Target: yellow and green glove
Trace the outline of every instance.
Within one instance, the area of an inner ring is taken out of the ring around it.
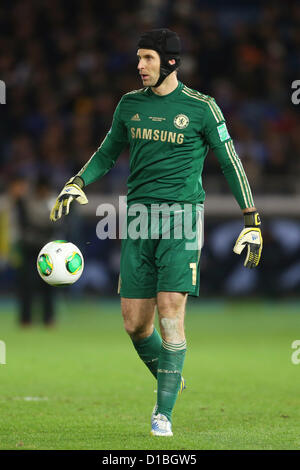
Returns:
[[[83,190],[82,189],[84,185],[83,181],[80,177],[76,176],[68,181],[61,192],[57,198],[55,203],[51,211],[50,216],[51,221],[57,221],[63,215],[68,215],[71,202],[75,199],[79,204],[87,204],[88,200]]]
[[[246,245],[247,249],[247,253],[245,261],[244,266],[248,268],[253,268],[258,266],[260,260],[263,243],[260,226],[261,224],[260,218],[258,212],[248,212],[244,214],[244,220],[245,228],[241,231],[233,249],[236,254],[240,254],[244,249]]]

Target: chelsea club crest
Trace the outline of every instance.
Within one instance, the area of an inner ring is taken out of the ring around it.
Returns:
[[[189,119],[186,115],[182,114],[178,114],[174,119],[174,123],[175,127],[179,129],[182,129],[186,128],[189,124]]]

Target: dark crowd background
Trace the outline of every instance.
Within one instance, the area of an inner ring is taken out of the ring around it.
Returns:
[[[77,216],[75,207],[67,221],[61,221],[54,229],[48,220],[51,203],[66,181],[80,169],[96,150],[110,127],[114,109],[123,93],[142,87],[137,72],[136,45],[141,32],[156,27],[167,27],[176,31],[182,39],[182,65],[179,71],[179,79],[189,86],[214,97],[223,111],[237,151],[245,168],[254,196],[296,196],[300,194],[300,106],[292,103],[292,82],[300,78],[300,3],[296,1],[241,1],[153,0],[100,2],[96,0],[29,0],[14,1],[2,0],[0,12],[0,79],[6,83],[6,105],[0,105],[0,276],[2,293],[10,292],[19,281],[17,273],[35,271],[34,257],[44,243],[56,237],[65,237],[78,244],[85,256],[86,264],[84,275],[72,289],[77,294],[88,292],[115,294],[119,265],[120,244],[118,240],[99,241],[96,236],[96,216]],[[277,295],[300,292],[300,221],[280,213],[272,218],[264,217],[264,247],[263,258],[259,269],[250,271],[243,268],[241,259],[232,253],[232,246],[242,224],[238,206],[236,219],[206,216],[205,241],[201,263],[201,287],[203,295],[230,294],[264,294]],[[126,194],[129,154],[125,151],[119,158],[116,167],[101,180],[88,187],[88,196]],[[208,194],[222,195],[230,193],[214,155],[208,154],[204,171],[204,185]],[[33,252],[24,264],[24,245]]]

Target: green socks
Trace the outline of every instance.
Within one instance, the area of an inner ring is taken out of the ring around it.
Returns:
[[[138,341],[132,341],[135,348],[139,356],[148,368],[155,378],[157,378],[157,373],[159,356],[160,354],[162,341],[160,336],[156,329],[154,328],[153,334],[148,337]]]
[[[153,333],[148,337],[138,341],[132,341],[135,348],[139,356],[157,380],[158,387],[157,394],[157,400],[158,412],[166,416],[171,422],[171,417],[181,383],[181,378],[186,350],[186,341],[178,344],[174,344],[163,341],[155,328]]]
[[[181,378],[185,356],[186,350],[186,342],[184,341],[178,344],[173,344],[162,341],[161,351],[159,357],[157,378],[158,384],[158,392],[157,400],[158,412],[166,416],[171,421],[172,410],[173,410],[177,397],[181,382]]]

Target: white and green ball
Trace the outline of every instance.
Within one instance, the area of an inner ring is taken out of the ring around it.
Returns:
[[[41,250],[37,258],[37,269],[40,276],[46,283],[55,286],[71,285],[79,279],[84,269],[84,259],[82,254],[78,247],[72,243],[64,240],[57,240],[47,243]]]

